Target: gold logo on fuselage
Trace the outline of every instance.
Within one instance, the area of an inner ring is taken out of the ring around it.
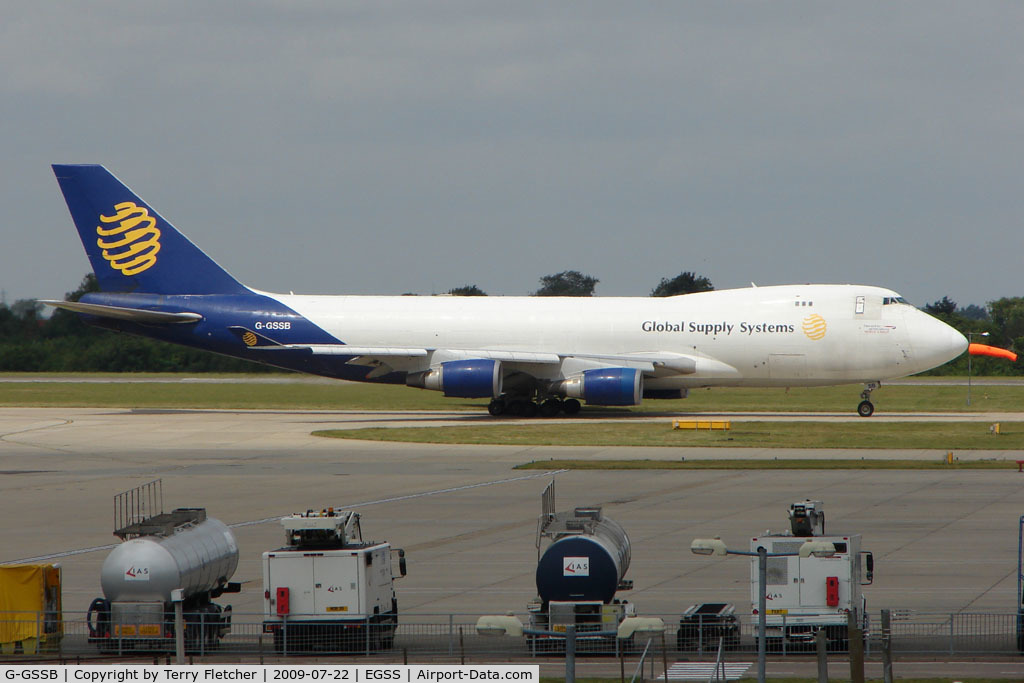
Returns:
[[[156,221],[149,213],[147,209],[132,202],[122,202],[114,206],[116,213],[112,216],[99,215],[100,222],[107,224],[117,224],[112,227],[97,226],[97,245],[102,251],[103,258],[107,260],[112,268],[127,276],[135,275],[144,271],[153,266],[157,261],[156,255],[161,247],[159,240],[162,232],[156,227]]]
[[[245,331],[242,336],[242,340],[247,346],[251,347],[255,346],[258,342],[258,338],[253,332],[249,331]]]
[[[827,325],[825,319],[821,316],[817,314],[812,314],[803,319],[802,324],[802,330],[806,336],[812,340],[821,340],[825,336],[827,329]]]

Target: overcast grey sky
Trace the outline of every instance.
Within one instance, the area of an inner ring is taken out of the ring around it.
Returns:
[[[543,275],[574,268],[599,278],[598,295],[647,295],[660,279],[693,269],[720,288],[798,282],[855,282],[892,287],[919,305],[947,296],[964,305],[1024,294],[1024,191],[1024,4],[1017,2],[358,2],[48,2],[8,0],[0,24],[0,210],[3,216],[0,283],[7,299],[62,297],[90,269],[48,164],[101,162],[243,282],[259,289],[308,293],[427,294],[474,282],[490,294],[528,294]]]

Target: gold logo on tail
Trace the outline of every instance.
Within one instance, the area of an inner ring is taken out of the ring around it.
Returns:
[[[102,225],[97,226],[97,245],[102,250],[102,256],[109,262],[111,267],[126,276],[131,276],[142,272],[153,266],[157,261],[156,255],[161,247],[159,240],[161,233],[156,226],[156,221],[145,207],[141,207],[132,202],[122,202],[114,206],[116,213],[112,216],[99,215],[101,223],[118,225],[106,228]]]
[[[253,332],[249,331],[245,331],[242,336],[242,340],[247,346],[251,347],[255,346],[258,342],[258,338]]]
[[[813,314],[806,317],[802,322],[802,329],[805,335],[812,340],[821,340],[825,336],[827,329],[827,325],[825,319],[821,316],[817,314]]]

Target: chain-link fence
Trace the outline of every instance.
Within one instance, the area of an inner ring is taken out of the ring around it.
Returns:
[[[193,658],[232,656],[242,660],[270,657],[340,655],[387,661],[447,659],[451,661],[515,660],[562,655],[566,639],[558,634],[509,636],[477,632],[478,614],[402,614],[397,622],[359,620],[316,625],[295,614],[285,621],[265,625],[262,615],[235,613],[227,626],[220,620],[208,623],[202,614],[184,616],[183,641],[186,653]],[[103,629],[80,613],[49,614],[29,612],[0,612],[0,657],[7,661],[38,659],[72,659],[102,655],[151,657],[175,652],[174,622],[170,617],[164,624]],[[664,633],[638,632],[626,639],[581,629],[575,638],[578,655],[634,656],[650,644],[649,656],[692,659],[713,658],[721,643],[723,651],[752,657],[757,650],[757,619],[748,615],[724,619],[682,618],[678,615],[657,615],[665,622]],[[988,654],[1015,654],[1021,651],[1020,621],[1017,614],[969,613],[944,614],[891,611],[891,641],[894,654],[969,656]],[[769,629],[768,650],[773,656],[806,656],[814,651],[813,633],[804,628],[792,629],[784,622]],[[865,618],[865,650],[868,655],[881,651],[882,637],[879,614]],[[827,628],[829,650],[842,653],[847,647],[845,626]],[[529,616],[517,615],[518,620],[529,630]]]

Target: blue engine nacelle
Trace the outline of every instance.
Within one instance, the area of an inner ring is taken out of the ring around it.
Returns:
[[[567,397],[581,399],[593,405],[623,406],[640,404],[643,396],[643,376],[640,370],[629,368],[603,368],[584,371],[582,374],[565,379],[557,385],[557,391]]]
[[[483,398],[500,396],[502,392],[502,374],[500,361],[488,359],[469,359],[445,362],[426,371],[407,374],[406,381],[407,386],[443,391],[445,396],[463,398]]]

